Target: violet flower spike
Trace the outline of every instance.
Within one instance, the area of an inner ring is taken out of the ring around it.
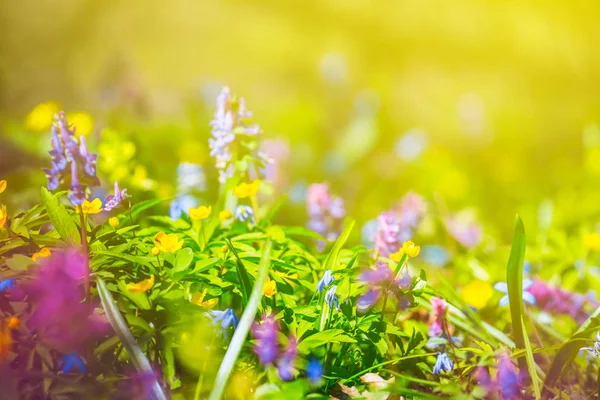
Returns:
[[[96,169],[97,155],[89,152],[85,138],[82,134],[80,137],[80,144],[79,151],[81,156],[85,162],[84,167],[85,172],[91,177],[96,177]]]
[[[117,181],[115,181],[114,186],[114,192],[116,193],[107,196],[104,203],[105,204],[104,209],[106,211],[110,211],[115,208],[119,206],[123,200],[129,197],[127,194],[127,189],[120,190],[119,186]]]
[[[263,365],[269,365],[273,363],[277,357],[278,353],[277,341],[278,329],[277,324],[273,317],[274,316],[265,316],[263,319],[261,324],[254,323],[252,327],[252,336],[256,339],[257,343],[254,347],[254,351]]]
[[[297,340],[294,336],[290,336],[288,346],[287,346],[278,363],[277,368],[279,376],[283,381],[290,381],[294,379],[294,364],[297,357]]]
[[[86,199],[86,195],[85,190],[79,181],[78,176],[77,165],[73,160],[71,163],[71,169],[72,175],[69,198],[73,206],[77,206],[82,204]]]

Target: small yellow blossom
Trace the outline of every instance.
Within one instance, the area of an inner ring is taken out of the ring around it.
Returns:
[[[94,126],[94,120],[91,115],[83,112],[71,112],[66,115],[67,119],[69,123],[76,127],[76,134],[86,136],[93,132]]]
[[[20,325],[20,321],[18,317],[13,316],[9,318],[8,321],[7,325],[9,329],[18,329]]]
[[[226,253],[229,249],[229,248],[226,244],[222,246],[220,250],[221,250],[222,253]]]
[[[221,221],[224,221],[231,218],[233,215],[231,211],[227,210],[223,210],[219,213],[219,217]]]
[[[50,102],[44,102],[34,107],[32,111],[26,116],[25,120],[25,124],[26,128],[32,131],[37,132],[45,132],[50,130],[52,123],[54,115],[60,111],[60,107],[57,103],[48,101]]]
[[[192,220],[200,220],[208,218],[210,215],[212,210],[211,206],[206,206],[202,205],[197,208],[190,208],[188,212]]]
[[[91,202],[87,200],[85,200],[81,205],[76,208],[79,213],[81,209],[82,210],[84,214],[97,214],[103,211],[102,202],[98,197]]]
[[[168,234],[164,234],[166,233],[162,232],[157,233],[154,239],[155,246],[162,252],[168,252],[173,253],[181,249],[183,245],[183,240],[179,240],[178,236],[174,233]]]
[[[120,223],[118,218],[116,217],[110,217],[108,221],[110,226],[114,228],[118,227]]]
[[[596,232],[586,232],[588,233],[584,233],[583,238],[584,243],[587,248],[591,250],[600,250],[600,233]]]
[[[243,182],[235,187],[233,192],[235,196],[241,199],[249,197],[254,195],[257,193],[260,186],[260,181],[255,179],[252,183],[247,183]]]
[[[158,256],[160,254],[160,250],[156,247],[153,247],[151,250],[151,254],[154,256]]]
[[[292,279],[298,279],[298,275],[297,273],[289,274],[285,272],[275,271],[275,273],[281,277],[284,281],[290,284],[294,283],[293,282]]]
[[[405,254],[409,257],[413,258],[417,256],[420,252],[420,246],[416,246],[414,242],[410,241],[405,241],[402,246],[396,253],[390,254],[390,259],[396,262],[399,262]]]
[[[6,208],[4,205],[0,205],[0,229],[5,225],[7,218],[7,213]]]
[[[153,274],[149,278],[141,281],[137,283],[131,283],[127,284],[126,289],[128,291],[134,293],[141,293],[145,292],[149,290],[153,287],[155,280],[155,278]]]
[[[5,180],[0,180],[0,194],[4,192],[7,186],[7,181]]]
[[[266,297],[270,298],[276,294],[277,292],[276,286],[276,282],[268,277],[267,276],[267,281],[264,286],[263,289],[263,293]]]
[[[463,287],[460,294],[463,300],[469,305],[478,309],[484,307],[488,302],[494,293],[492,286],[487,282],[479,280],[473,280]]]
[[[37,261],[38,258],[47,258],[51,256],[51,250],[48,248],[44,247],[37,252],[32,255],[32,257],[31,257],[34,262]]]
[[[193,304],[207,308],[213,308],[218,302],[218,298],[215,298],[204,301],[204,299],[207,293],[207,289],[205,289],[201,292],[196,292],[192,294],[190,301]]]

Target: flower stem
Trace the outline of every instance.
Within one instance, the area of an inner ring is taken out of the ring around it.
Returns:
[[[85,300],[89,302],[90,296],[90,280],[89,273],[90,275],[89,262],[89,255],[87,237],[86,218],[84,213],[81,207],[79,207],[80,220],[81,230],[81,234],[82,250],[84,257],[85,268],[84,275],[84,284]]]

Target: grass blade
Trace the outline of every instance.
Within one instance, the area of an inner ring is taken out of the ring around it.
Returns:
[[[267,241],[264,246],[254,287],[247,305],[233,336],[223,360],[220,366],[216,377],[214,386],[209,399],[212,400],[217,400],[221,399],[224,393],[227,382],[234,368],[235,363],[240,353],[251,326],[254,320],[263,295],[263,288],[267,278],[270,266],[271,242]]]
[[[243,302],[244,306],[248,305],[250,293],[252,286],[250,278],[246,268],[245,267],[235,248],[229,239],[225,238],[226,243],[234,255],[236,259],[236,267],[238,275],[240,282],[240,289],[242,293]]]
[[[145,377],[152,377],[152,381],[149,386],[152,400],[166,400],[167,398],[155,377],[155,375],[150,363],[142,351],[137,344],[127,325],[119,311],[115,305],[115,301],[103,280],[98,277],[97,282],[99,295],[108,320],[112,327],[130,356],[132,362],[137,370]]]

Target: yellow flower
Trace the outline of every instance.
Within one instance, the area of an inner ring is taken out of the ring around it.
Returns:
[[[267,281],[264,286],[263,289],[263,293],[266,297],[270,298],[276,294],[277,292],[276,286],[276,282],[268,277],[267,276]]]
[[[600,250],[600,233],[596,232],[588,232],[583,234],[583,239],[585,246],[591,250]]]
[[[234,215],[228,210],[223,210],[219,213],[219,217],[221,221],[224,221],[231,218]]]
[[[44,102],[33,108],[33,110],[25,117],[25,125],[27,129],[37,132],[43,132],[47,131],[51,128],[54,115],[60,111],[60,107],[57,103],[53,102]]]
[[[110,217],[108,221],[111,227],[115,228],[119,226],[120,223],[118,218],[116,217]]]
[[[13,316],[8,319],[7,327],[10,329],[18,329],[20,325],[20,321],[19,318]]]
[[[151,250],[151,254],[154,256],[158,256],[160,252],[160,251],[157,247],[153,247]]]
[[[193,304],[207,308],[211,308],[215,306],[218,302],[218,298],[215,298],[204,301],[204,299],[207,293],[207,289],[204,289],[203,292],[196,292],[192,294],[190,301]]]
[[[206,206],[202,205],[197,208],[190,208],[188,212],[192,220],[200,220],[208,218],[210,215],[212,210],[211,206]]]
[[[137,283],[131,283],[127,284],[126,289],[128,291],[134,293],[141,293],[145,292],[149,290],[153,287],[155,280],[155,278],[153,274],[149,278],[141,281]]]
[[[290,284],[291,284],[294,282],[290,279],[298,279],[298,275],[297,273],[289,274],[285,272],[275,271],[275,273],[281,277],[284,281]]]
[[[37,252],[32,255],[32,257],[31,257],[34,262],[37,261],[38,258],[46,258],[51,256],[51,252],[49,248],[44,247]]]
[[[0,194],[4,192],[7,186],[7,181],[5,180],[0,180]]]
[[[77,211],[80,212],[80,210],[82,210],[84,214],[97,214],[103,211],[102,202],[98,197],[91,202],[87,200],[85,200],[82,205],[77,207]]]
[[[241,199],[249,197],[254,195],[257,193],[260,186],[260,180],[254,180],[253,182],[249,183],[242,182],[242,183],[235,187],[233,192],[235,196]]]
[[[420,252],[420,246],[416,246],[414,242],[410,241],[405,241],[402,246],[396,253],[390,254],[390,259],[396,262],[399,262],[405,254],[409,257],[415,258]]]
[[[88,136],[93,131],[94,127],[94,121],[91,115],[83,112],[73,112],[71,113],[67,113],[66,117],[70,124],[76,127],[76,134],[81,135]]]
[[[1,205],[0,208],[0,230],[5,225],[7,217],[7,213],[6,208],[4,205]]]
[[[469,305],[478,309],[484,307],[488,302],[494,293],[492,286],[487,282],[479,280],[473,280],[463,287],[461,291],[461,296],[464,301]]]
[[[178,236],[174,233],[168,234],[168,235],[161,231],[161,232],[157,233],[154,239],[155,246],[162,252],[168,252],[173,253],[181,249],[183,245],[183,240],[179,240]]]

